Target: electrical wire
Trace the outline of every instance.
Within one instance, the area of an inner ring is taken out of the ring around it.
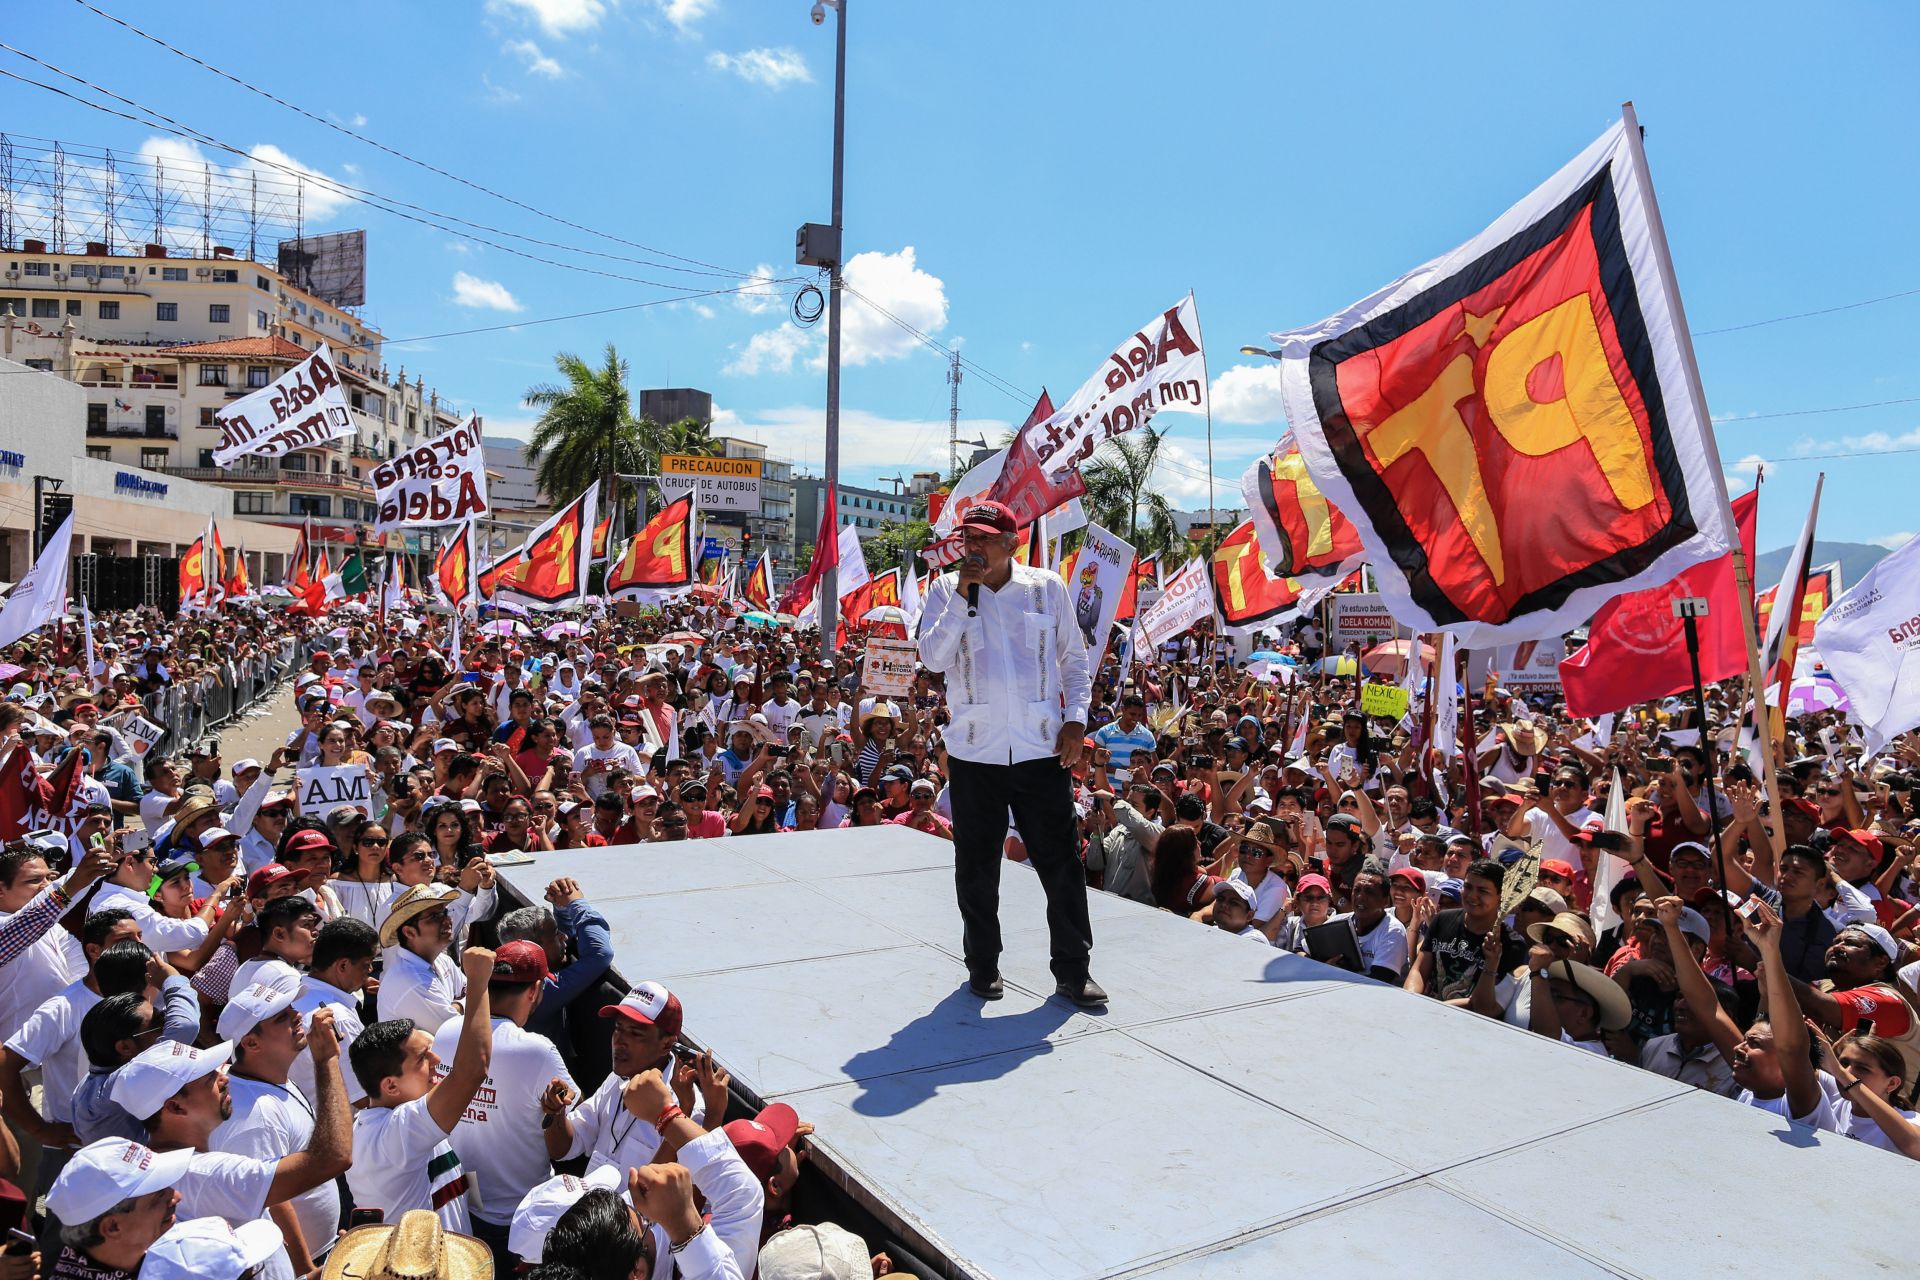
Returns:
[[[845,282],[843,276],[841,284],[843,291],[857,298],[877,313],[928,347],[952,358],[957,350],[941,342],[901,318],[872,298]],[[983,381],[1010,398],[1030,406],[1037,397],[1015,386],[962,353],[959,358],[963,366],[975,372]]]
[[[1864,300],[1823,308],[1784,315],[1742,324],[1701,331],[1692,331],[1692,336],[1698,338],[1748,330],[1796,320],[1833,314],[1920,295],[1920,287]]]
[[[381,152],[547,220],[652,254],[742,278],[752,273],[675,253],[590,227],[544,210],[382,143],[353,129],[318,115],[172,44],[161,38],[85,0],[74,0],[80,6],[142,38],[250,92]]]
[[[52,85],[0,68],[1,75],[55,94],[83,106],[216,149],[253,163],[278,169],[301,181],[412,222],[545,265],[660,288],[694,292],[694,286],[668,283],[551,259],[473,233],[478,230],[569,253],[701,276],[739,278],[740,273],[683,267],[547,241],[468,220],[254,155],[242,149],[1,41],[0,48],[143,114],[148,119],[140,119]]]

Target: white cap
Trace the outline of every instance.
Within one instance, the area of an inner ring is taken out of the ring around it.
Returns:
[[[1242,881],[1229,878],[1218,881],[1213,888],[1213,896],[1216,901],[1221,897],[1231,894],[1241,899],[1249,909],[1253,909],[1256,903],[1256,895],[1253,887]]]
[[[758,1280],[869,1280],[873,1273],[870,1254],[861,1238],[833,1223],[797,1226],[777,1233],[761,1247],[758,1262]]]
[[[649,784],[642,784],[635,788],[632,794],[635,801],[648,798],[658,798],[659,792]]]
[[[522,1199],[514,1212],[509,1231],[508,1248],[520,1261],[537,1266],[542,1260],[547,1236],[559,1219],[587,1193],[594,1190],[622,1191],[624,1180],[620,1166],[608,1164],[598,1167],[583,1177],[563,1174],[536,1185]]]
[[[225,1042],[204,1050],[176,1042],[166,1041],[148,1048],[112,1074],[110,1099],[131,1117],[140,1120],[157,1114],[167,1102],[188,1085],[220,1069],[232,1058],[233,1044]]]
[[[93,1221],[120,1202],[175,1185],[186,1175],[195,1153],[188,1148],[158,1153],[142,1144],[123,1139],[101,1139],[81,1149],[70,1158],[47,1193],[47,1209],[63,1223],[77,1225]]]
[[[1859,932],[1870,938],[1880,950],[1893,960],[1898,961],[1900,954],[1899,944],[1888,930],[1879,924],[1870,922],[1854,922],[1845,926],[1840,932]]]
[[[262,1023],[278,1015],[294,1003],[300,987],[300,976],[290,966],[276,965],[271,970],[264,966],[254,980],[244,989],[232,995],[217,1020],[217,1032],[224,1041],[238,1042]]]
[[[249,757],[235,762],[230,769],[235,775],[259,769],[263,766],[259,760]]]
[[[1695,938],[1705,943],[1710,942],[1711,936],[1710,926],[1705,916],[1690,906],[1682,906],[1678,927],[1682,935]]]
[[[459,747],[455,741],[449,738],[438,738],[432,744],[431,754],[436,755],[444,751],[458,751]]]
[[[12,699],[23,699],[32,696],[34,691],[32,685],[24,682],[17,682],[10,687],[7,696]]]
[[[149,1247],[139,1269],[140,1280],[233,1280],[274,1256],[285,1242],[280,1228],[266,1218],[254,1219],[234,1229],[222,1218],[210,1216],[178,1222]]]
[[[215,826],[201,833],[198,839],[201,848],[205,848],[224,839],[233,839],[237,838],[233,832],[223,827]]]

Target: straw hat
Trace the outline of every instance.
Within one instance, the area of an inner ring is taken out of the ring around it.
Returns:
[[[451,886],[428,883],[410,887],[407,891],[394,900],[380,928],[380,941],[383,948],[397,945],[398,934],[402,925],[437,906],[451,903],[459,898],[459,891]]]
[[[1599,1024],[1603,1030],[1614,1031],[1625,1028],[1632,1021],[1633,1011],[1630,999],[1618,983],[1593,966],[1574,961],[1555,960],[1546,970],[1548,978],[1558,978],[1572,983],[1584,994],[1595,1001],[1599,1009]]]
[[[863,729],[875,718],[886,718],[897,722],[900,717],[898,709],[892,702],[877,699],[860,715],[860,723]]]
[[[381,718],[394,718],[402,714],[404,710],[403,704],[390,693],[383,691],[372,692],[365,700],[364,707],[368,713]]]
[[[363,1226],[347,1232],[332,1249],[326,1263],[323,1280],[488,1280],[494,1274],[490,1249],[478,1239],[446,1232],[434,1211],[414,1210],[404,1213],[396,1225]]]
[[[1513,721],[1500,724],[1499,728],[1514,751],[1524,756],[1532,756],[1540,753],[1546,745],[1546,735],[1538,726],[1530,722]]]

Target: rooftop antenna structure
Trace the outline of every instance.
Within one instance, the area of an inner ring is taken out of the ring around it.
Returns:
[[[897,496],[901,488],[906,482],[905,477],[897,475],[890,477],[879,477],[880,480],[891,483],[894,487],[894,491]]]
[[[949,448],[949,476],[957,472],[959,444],[958,434],[959,390],[963,374],[960,354],[958,349],[951,351],[947,379],[950,389]]]

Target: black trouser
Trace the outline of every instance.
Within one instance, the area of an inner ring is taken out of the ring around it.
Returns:
[[[964,928],[964,955],[970,975],[980,981],[996,975],[1002,944],[998,914],[1000,869],[1003,859],[1009,809],[1046,894],[1052,970],[1057,982],[1076,984],[1086,980],[1092,941],[1084,869],[1079,857],[1070,776],[1057,758],[1047,757],[1014,764],[983,764],[950,757],[950,799],[953,812],[956,891]]]

